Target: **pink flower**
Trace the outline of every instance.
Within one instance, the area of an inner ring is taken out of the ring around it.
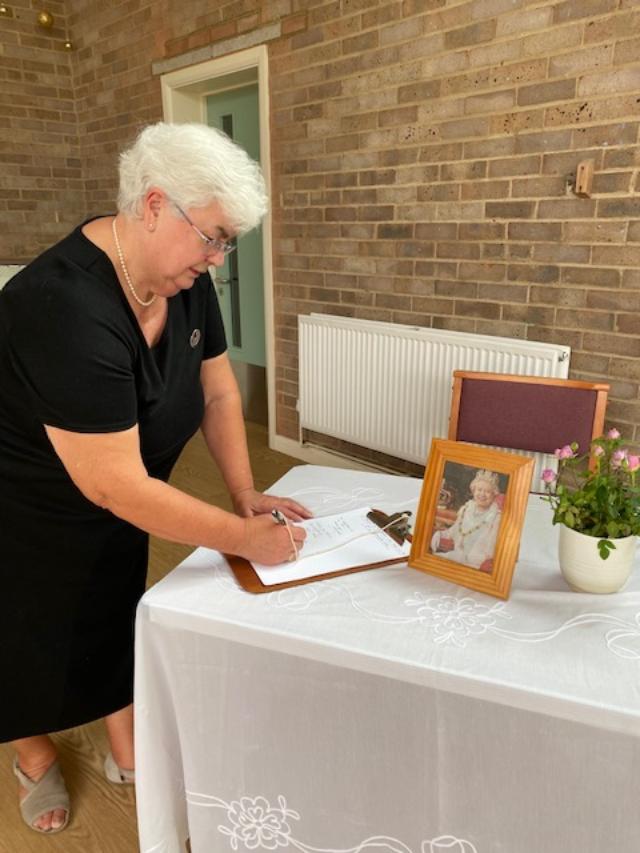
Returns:
[[[547,469],[549,468],[543,470],[541,478],[545,484],[549,484],[553,483],[556,479],[556,473],[551,469]],[[640,458],[638,461],[640,466]]]
[[[627,458],[628,469],[630,472],[634,472],[640,468],[640,456],[630,455]]]
[[[593,453],[593,455],[597,457],[598,457],[602,456],[605,452],[603,447],[599,445],[598,445],[594,448]]]
[[[613,453],[611,457],[611,461],[612,467],[620,467],[623,462],[627,456],[628,451],[625,449],[618,449]]]
[[[554,456],[558,459],[564,459],[573,458],[575,455],[570,445],[565,445],[565,446],[554,451]]]
[[[612,439],[616,439],[620,438],[620,432],[615,428],[611,428],[607,433],[607,438]]]

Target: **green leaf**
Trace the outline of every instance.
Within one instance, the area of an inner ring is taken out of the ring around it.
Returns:
[[[614,539],[620,537],[620,527],[616,521],[610,521],[606,526],[608,536]]]
[[[604,560],[608,559],[611,550],[614,550],[616,547],[612,541],[608,539],[602,539],[598,541],[598,548],[600,557]]]

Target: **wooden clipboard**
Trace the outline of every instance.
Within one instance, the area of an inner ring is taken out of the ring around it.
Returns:
[[[234,555],[224,555],[229,564],[239,584],[245,591],[255,594],[267,593],[349,574],[392,565],[406,561],[407,557],[399,557],[388,560],[343,569],[293,581],[270,585],[264,585],[248,560]],[[375,523],[382,527],[395,519],[399,519],[407,513],[397,513],[389,515],[377,510],[372,510],[367,515]],[[405,539],[410,542],[413,538],[406,531],[407,527],[406,523],[397,527],[389,527],[385,532],[398,543]]]

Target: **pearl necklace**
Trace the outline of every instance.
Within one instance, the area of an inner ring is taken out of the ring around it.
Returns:
[[[114,217],[112,224],[112,230],[119,260],[126,282],[136,302],[143,307],[149,307],[156,299],[157,294],[153,294],[150,299],[145,301],[139,297],[133,285],[126,265],[116,229],[116,221]]]

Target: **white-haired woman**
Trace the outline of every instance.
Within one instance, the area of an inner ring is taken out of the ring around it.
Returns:
[[[501,511],[496,499],[499,493],[498,476],[495,472],[479,469],[468,487],[473,497],[459,509],[455,522],[448,528],[437,532],[432,536],[431,547],[433,552],[440,552],[440,556],[489,573],[492,571],[492,564],[501,518]]]
[[[23,819],[40,832],[57,832],[69,822],[69,801],[49,733],[104,717],[111,748],[104,769],[112,782],[134,780],[132,690],[134,612],[145,583],[149,534],[273,564],[289,560],[293,548],[287,527],[275,523],[269,512],[276,507],[294,521],[309,517],[307,510],[295,502],[256,493],[249,464],[239,393],[229,363],[220,312],[207,268],[222,264],[236,237],[258,225],[268,206],[260,168],[224,134],[201,125],[158,124],[147,127],[121,156],[118,214],[92,218],[27,266],[0,292],[0,541],[2,545],[2,639],[0,643],[0,674],[7,694],[0,706],[0,741],[13,741]],[[236,510],[233,515],[167,485],[168,476],[184,444],[199,427],[225,480]],[[293,526],[296,545],[301,546],[305,532]]]

